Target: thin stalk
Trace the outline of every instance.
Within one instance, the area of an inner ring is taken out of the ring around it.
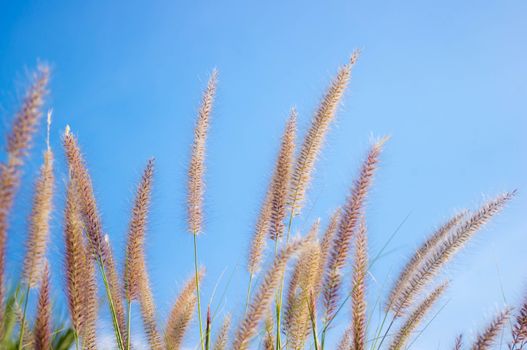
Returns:
[[[250,301],[250,296],[252,284],[253,277],[253,273],[250,273],[249,281],[248,286],[247,294],[246,299],[246,304],[245,311],[244,315],[248,314],[247,313]]]
[[[381,337],[380,336],[381,333],[385,323],[388,317],[388,313],[386,312],[385,311],[385,315],[379,327],[378,326],[378,330],[374,339],[374,343],[372,343],[372,347],[371,348],[372,350],[375,349],[377,342]]]
[[[115,334],[117,342],[118,348],[122,350],[125,350],[123,341],[120,330],[116,312],[110,288],[102,261],[102,259],[99,255],[98,260],[98,264],[102,275],[105,288],[111,312],[114,329]]]
[[[194,252],[195,277],[196,288],[197,300],[197,308],[199,325],[199,329],[201,349],[205,350],[204,344],[203,341],[204,340],[203,335],[202,323],[201,306],[200,290],[199,283],[198,259],[197,242],[197,234],[195,233],[193,234]]]
[[[23,346],[23,340],[25,329],[26,316],[28,304],[30,287],[28,283],[27,289],[26,287],[24,306],[23,310],[23,314],[21,324],[21,328],[19,337],[18,350],[21,350]]]
[[[80,342],[79,337],[76,331],[74,331],[75,343],[76,350],[80,350]]]
[[[381,347],[381,346],[388,335],[390,330],[394,323],[396,319],[396,316],[394,315],[389,325],[388,326],[386,331],[380,341],[378,349],[382,348]]]
[[[129,298],[127,301],[128,305],[127,322],[127,336],[128,334],[127,341],[127,350],[130,350],[131,348],[131,301]]]
[[[318,341],[317,330],[316,315],[315,310],[310,306],[312,305],[308,304],[309,312],[311,323],[312,332],[315,350],[319,350],[319,345]],[[312,293],[311,296],[312,298]]]

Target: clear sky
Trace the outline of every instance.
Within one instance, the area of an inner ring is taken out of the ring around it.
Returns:
[[[284,122],[291,106],[297,106],[302,136],[330,79],[356,47],[363,51],[318,166],[305,214],[296,227],[302,231],[319,216],[325,226],[329,213],[343,202],[372,136],[391,135],[368,205],[368,220],[371,255],[375,255],[400,223],[409,216],[381,260],[374,267],[369,284],[370,300],[373,304],[384,282],[389,283],[424,236],[457,209],[477,206],[483,199],[518,187],[520,195],[446,270],[453,283],[442,303],[449,302],[416,343],[416,349],[447,348],[460,331],[470,339],[506,300],[516,305],[527,292],[527,272],[524,261],[527,227],[526,107],[527,81],[527,3],[523,1],[363,1],[345,0],[311,1],[12,1],[1,0],[0,4],[0,115],[4,131],[23,92],[28,71],[40,60],[51,64],[53,71],[49,104],[54,110],[52,142],[59,161],[57,173],[60,192],[57,196],[50,251],[57,300],[62,300],[62,211],[65,171],[59,137],[68,123],[77,134],[91,171],[104,225],[121,262],[134,188],[148,157],[156,157],[155,187],[147,240],[148,265],[161,321],[165,320],[178,289],[192,271],[192,240],[185,226],[185,175],[196,112],[209,72],[217,66],[220,76],[207,154],[206,232],[199,238],[200,260],[207,268],[203,299],[208,300],[219,280],[214,306],[218,305],[228,280],[232,277],[220,315],[229,310],[239,317],[247,281],[246,253],[255,218],[271,172]],[[19,195],[9,242],[8,265],[12,280],[21,263],[31,188],[27,185]],[[41,132],[36,143],[39,149],[25,173],[30,184],[40,163],[45,134]],[[344,312],[339,328],[348,323],[349,311]]]

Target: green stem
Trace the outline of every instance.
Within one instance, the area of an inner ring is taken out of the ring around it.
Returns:
[[[115,308],[109,284],[101,257],[99,255],[98,260],[98,264],[102,275],[109,304],[112,317],[113,326],[118,347],[121,350],[125,350],[123,341]]]
[[[197,239],[197,234],[195,233],[193,234],[194,252],[195,277],[196,290],[197,298],[197,308],[199,325],[199,329],[201,349],[205,350],[203,340],[203,335],[202,322],[200,293],[199,280],[198,262]]]
[[[130,350],[131,348],[131,300],[127,300],[128,304],[127,323],[127,350]]]
[[[80,349],[80,345],[79,338],[78,334],[76,330],[75,329],[73,333],[74,335],[75,345],[75,349],[78,350]]]
[[[314,309],[310,307],[310,304],[308,304],[309,311],[310,315],[311,325],[313,337],[314,344],[315,350],[319,350],[319,344],[317,334],[317,327],[315,310],[312,310]]]
[[[386,331],[381,339],[380,343],[379,344],[378,349],[380,349],[385,339],[388,335],[388,334],[396,319],[396,318],[395,314],[391,321],[389,325],[388,326]]]
[[[377,331],[375,336],[374,341],[371,347],[371,350],[374,350],[376,347],[378,341],[381,337],[382,330],[387,319],[389,313],[385,312],[385,315],[379,327],[378,326],[378,331]]]
[[[18,350],[21,350],[23,346],[23,339],[25,330],[26,316],[28,304],[30,287],[28,283],[27,289],[26,287],[24,306],[23,310],[23,314],[21,324],[21,328],[19,337]]]

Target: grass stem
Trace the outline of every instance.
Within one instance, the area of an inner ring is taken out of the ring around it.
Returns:
[[[124,345],[123,339],[121,333],[113,300],[109,284],[103,263],[102,258],[99,256],[97,261],[102,275],[108,301],[110,308],[115,335],[118,347],[121,350],[125,350]]]
[[[195,277],[196,290],[198,315],[199,329],[201,349],[205,350],[204,343],[202,323],[201,306],[200,290],[199,281],[198,253],[197,246],[197,233],[193,233],[194,255]]]

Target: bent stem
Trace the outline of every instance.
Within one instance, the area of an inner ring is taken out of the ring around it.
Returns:
[[[116,312],[115,307],[110,289],[102,259],[99,255],[97,261],[102,275],[105,288],[110,308],[114,330],[115,336],[117,341],[118,349],[125,350],[123,341]]]
[[[26,289],[24,305],[22,319],[21,324],[21,328],[19,337],[18,350],[21,350],[23,346],[23,339],[25,330],[26,316],[28,304],[29,294],[30,288],[29,283]]]
[[[193,232],[194,254],[195,276],[196,291],[197,299],[197,308],[199,325],[199,329],[201,349],[204,350],[203,334],[202,323],[201,306],[199,280],[198,262],[197,239],[197,233]]]

